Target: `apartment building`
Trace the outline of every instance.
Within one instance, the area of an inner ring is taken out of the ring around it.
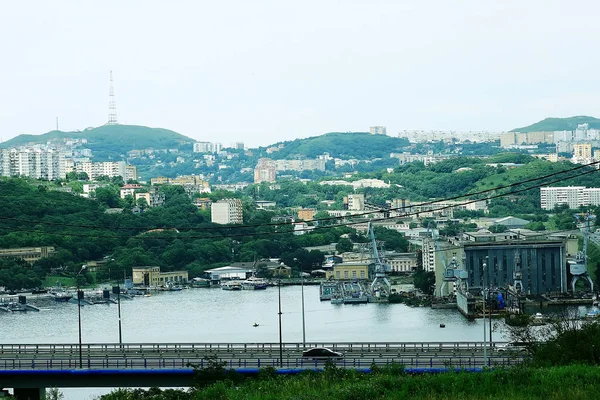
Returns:
[[[540,189],[541,208],[547,210],[552,210],[559,205],[566,205],[570,208],[575,209],[585,205],[600,205],[598,204],[585,204],[584,199],[584,193],[587,189],[582,186],[571,186],[567,187],[545,187]],[[591,197],[587,198],[591,200]]]
[[[276,182],[276,171],[275,162],[272,160],[267,158],[263,158],[259,160],[257,165],[254,170],[254,183],[258,184],[264,182]]]
[[[165,194],[159,191],[157,187],[151,187],[148,192],[136,192],[134,195],[137,204],[140,199],[144,198],[149,207],[155,207],[164,205],[165,199]]]
[[[371,133],[369,134],[380,135],[386,135],[387,133],[386,127],[384,126],[371,126],[369,132]]]
[[[79,173],[86,173],[91,180],[104,176],[111,178],[119,176],[125,179],[127,178],[126,165],[125,161],[111,162],[98,162],[84,161],[84,162],[75,162],[75,171]]]
[[[28,148],[0,149],[0,176],[10,176],[15,177],[19,176],[26,177],[30,177],[35,179],[52,180],[61,179],[65,178],[67,172],[64,167],[65,153],[52,149]]]
[[[243,214],[242,203],[240,199],[222,199],[212,204],[211,209],[211,222],[219,224],[243,224]]]

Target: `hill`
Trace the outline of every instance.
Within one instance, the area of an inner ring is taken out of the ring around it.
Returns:
[[[348,158],[367,159],[389,157],[390,152],[400,151],[409,144],[408,140],[401,138],[396,138],[385,135],[374,135],[369,133],[359,132],[331,132],[319,136],[278,143],[272,146],[285,145],[277,152],[268,156],[272,158],[293,158],[299,156],[304,156],[308,158],[313,158],[326,152],[331,156],[337,158]]]
[[[87,139],[88,143],[85,147],[91,149],[95,160],[110,159],[122,159],[127,151],[135,149],[160,149],[177,148],[184,144],[192,144],[194,140],[171,130],[133,125],[105,125],[95,128],[89,128],[85,130],[71,132],[53,131],[40,135],[20,135],[12,139],[0,144],[0,148],[20,146],[28,144],[53,142],[59,143],[69,139]]]
[[[510,132],[520,132],[524,133],[528,132],[551,131],[574,130],[576,129],[578,124],[589,123],[589,128],[600,129],[600,119],[588,116],[573,116],[575,117],[563,118],[548,118],[528,126],[514,129]]]

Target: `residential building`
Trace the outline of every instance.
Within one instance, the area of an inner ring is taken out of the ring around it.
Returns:
[[[211,207],[211,222],[219,224],[243,224],[243,214],[242,203],[240,199],[233,199],[223,199],[213,203]]]
[[[305,209],[299,209],[297,213],[298,215],[298,219],[305,221],[312,221],[314,218],[315,213],[315,209],[309,208]]]
[[[259,160],[257,165],[254,170],[254,183],[257,184],[264,182],[276,182],[276,173],[275,162],[272,160],[267,158],[263,158]]]
[[[344,202],[345,208],[349,210],[360,211],[364,210],[365,206],[365,201],[364,194],[360,193],[362,194],[350,194],[346,197],[344,197]]]
[[[589,143],[577,143],[573,145],[573,157],[575,158],[579,158],[588,159],[592,157],[592,145]]]
[[[75,162],[75,171],[79,173],[86,173],[91,180],[95,179],[101,176],[106,176],[110,178],[119,176],[126,180],[127,176],[126,169],[126,164],[124,161],[112,162],[98,162],[84,161],[84,162]]]
[[[193,152],[196,153],[211,153],[215,152],[215,147],[213,143],[209,142],[197,142],[193,144]]]
[[[575,209],[585,205],[600,205],[600,203],[597,204],[591,203],[586,204],[584,200],[586,196],[584,194],[586,190],[591,190],[581,186],[570,186],[568,187],[546,187],[540,188],[540,192],[541,208],[547,210],[552,210],[559,205],[567,205],[570,209]],[[591,200],[593,196],[590,196],[586,198]]]
[[[125,182],[132,181],[137,181],[138,177],[137,172],[137,167],[132,165],[126,165],[125,170],[125,174],[126,176],[124,178]]]
[[[369,132],[371,133],[369,134],[380,135],[385,135],[387,134],[385,126],[371,126]]]
[[[287,160],[289,159],[274,160],[275,166],[276,171],[295,171],[316,170],[325,171],[326,160],[318,158],[316,159],[305,159]]]
[[[54,247],[48,246],[43,246],[41,247],[11,248],[12,249],[0,249],[0,259],[14,258],[21,259],[29,263],[33,263],[39,259],[48,257],[52,256],[55,252]]]
[[[212,203],[212,201],[208,198],[196,198],[195,200],[194,198],[193,204],[197,207],[202,210],[208,210],[210,207]]]
[[[134,197],[134,194],[136,190],[138,190],[142,189],[142,186],[138,184],[126,184],[120,188],[120,198],[124,199],[126,196],[130,196]]]
[[[65,178],[67,172],[64,167],[65,153],[54,149],[28,148],[0,149],[0,176],[10,176],[15,177],[19,176],[45,180],[53,180]]]
[[[133,285],[149,287],[157,287],[184,284],[188,282],[188,271],[179,271],[161,272],[160,267],[156,266],[141,266],[141,267],[132,267],[132,281]]]
[[[142,197],[150,208],[151,207],[163,206],[165,201],[165,194],[159,190],[155,187],[148,188],[148,192],[136,192],[134,195],[137,204]]]

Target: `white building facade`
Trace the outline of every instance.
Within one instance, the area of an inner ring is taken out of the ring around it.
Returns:
[[[243,214],[242,203],[240,199],[222,199],[212,204],[211,209],[211,222],[219,224],[243,224]]]

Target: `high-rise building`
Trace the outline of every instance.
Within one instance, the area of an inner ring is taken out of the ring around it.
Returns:
[[[257,165],[254,170],[254,183],[258,184],[264,182],[276,182],[276,170],[275,163],[272,159],[263,158],[259,160]]]
[[[385,126],[371,126],[370,129],[370,133],[372,134],[381,135],[385,135],[387,134]]]
[[[212,204],[211,209],[211,222],[219,224],[243,224],[243,214],[242,203],[240,199],[222,199]]]
[[[577,143],[573,145],[573,157],[579,159],[590,159],[592,156],[592,145],[589,143]]]
[[[66,176],[66,172],[64,168],[64,153],[53,149],[25,148],[13,149],[4,149],[0,150],[0,176],[29,177],[36,179],[51,180],[61,179]]]

